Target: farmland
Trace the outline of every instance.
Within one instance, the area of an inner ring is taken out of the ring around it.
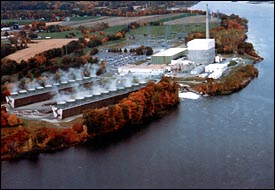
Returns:
[[[47,50],[49,49],[61,47],[64,45],[68,44],[69,42],[73,40],[78,40],[76,39],[50,39],[46,40],[36,40],[37,43],[32,43],[28,44],[29,47],[25,49],[18,51],[4,58],[15,60],[16,62],[20,62],[22,60],[27,60],[37,54]]]

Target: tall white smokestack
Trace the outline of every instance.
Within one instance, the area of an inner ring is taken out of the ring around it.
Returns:
[[[209,27],[208,14],[208,4],[206,4],[206,39],[209,39]]]

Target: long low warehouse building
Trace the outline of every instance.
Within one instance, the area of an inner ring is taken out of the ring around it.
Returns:
[[[182,56],[187,54],[187,48],[171,48],[164,51],[159,52],[151,56],[151,60],[152,64],[165,64],[167,65],[171,63],[171,60],[176,59]]]
[[[6,96],[6,100],[9,106],[13,108],[15,108],[23,106],[30,104],[48,100],[52,98],[54,95],[60,91],[69,91],[73,88],[78,86],[83,85],[91,84],[97,80],[97,78],[95,77],[85,77],[82,79],[63,81],[59,83],[55,83],[52,85],[45,85],[43,88],[42,86],[31,89],[23,89],[17,92],[13,92],[9,95],[11,96]]]
[[[99,108],[113,104],[117,103],[118,102],[122,99],[126,97],[131,93],[140,89],[146,86],[148,84],[145,82],[141,82],[139,83],[135,83],[126,87],[122,87],[115,89],[112,90],[114,91],[105,91],[100,93],[100,92],[92,94],[86,94],[84,97],[76,99],[72,99],[62,102],[57,102],[57,105],[53,106],[52,107],[53,114],[55,118],[62,119],[75,115],[82,114],[83,110]]]
[[[127,65],[119,67],[118,68],[118,73],[121,75],[125,75],[129,74],[136,75],[149,75],[153,76],[165,74],[164,73],[171,70],[171,67],[166,65],[160,64],[151,64],[149,65]]]

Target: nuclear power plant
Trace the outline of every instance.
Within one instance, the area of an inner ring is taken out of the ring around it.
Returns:
[[[151,56],[151,64],[147,65],[125,65],[121,67],[118,67],[118,74],[123,75],[125,78],[118,80],[116,76],[110,77],[108,82],[103,78],[95,76],[96,71],[89,64],[86,68],[90,69],[89,71],[90,75],[83,75],[83,69],[80,71],[70,73],[75,75],[74,77],[70,77],[68,72],[60,73],[60,80],[51,80],[51,82],[46,84],[21,88],[13,92],[8,96],[6,96],[6,100],[11,109],[25,110],[24,106],[39,104],[40,102],[50,101],[50,107],[45,108],[40,106],[41,110],[50,110],[54,118],[63,119],[75,115],[81,114],[84,110],[98,108],[116,103],[121,99],[128,96],[132,92],[139,90],[141,88],[145,87],[147,80],[144,80],[127,82],[127,75],[137,74],[139,76],[152,76],[161,76],[168,72],[170,72],[174,66],[192,63],[196,68],[189,73],[194,74],[199,74],[205,70],[205,65],[212,64],[215,59],[215,39],[210,39],[209,32],[208,7],[206,4],[206,39],[194,39],[188,42],[187,47],[182,47],[170,48],[164,51],[159,52]],[[214,76],[218,77],[222,74],[219,73]],[[36,109],[36,106],[33,106],[29,109]]]
[[[210,39],[209,32],[209,19],[208,6],[206,3],[206,39],[194,39],[188,42],[187,44],[187,48],[183,48],[179,47],[175,48],[170,48],[164,51],[159,52],[153,55],[152,56],[152,63],[155,64],[170,64],[172,60],[177,60],[177,59],[182,57],[182,56],[186,55],[189,61],[193,62],[197,65],[206,64],[210,64],[214,62],[215,58],[215,39]]]

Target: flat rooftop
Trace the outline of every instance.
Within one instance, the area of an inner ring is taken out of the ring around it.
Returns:
[[[169,49],[159,52],[151,56],[172,56],[187,50],[187,48],[169,48]]]
[[[129,65],[122,66],[119,68],[128,69],[163,69],[167,67],[167,65],[163,64],[158,64],[142,65],[133,65],[127,64]]]
[[[207,49],[214,48],[215,46],[215,39],[194,39],[192,40],[187,43],[188,49],[189,50],[209,50]]]

